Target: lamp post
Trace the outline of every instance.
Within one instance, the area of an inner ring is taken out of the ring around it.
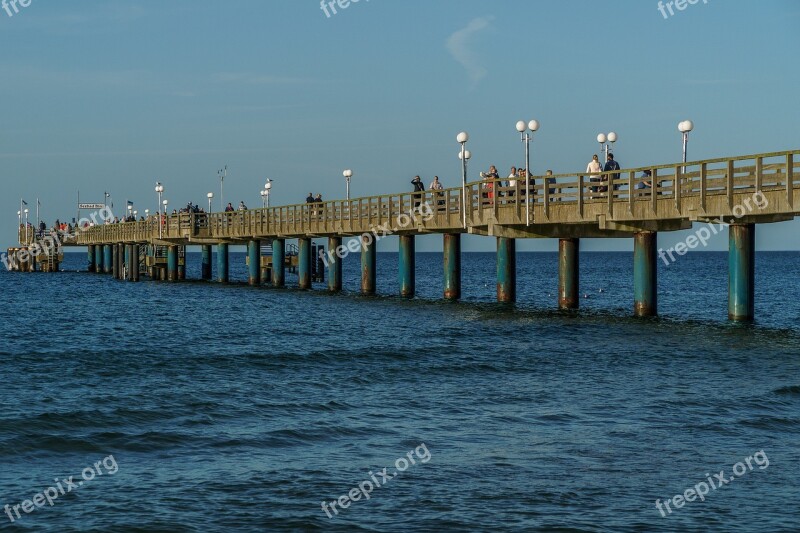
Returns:
[[[162,196],[164,189],[163,185],[159,182],[157,182],[155,187],[155,191],[157,192],[159,200],[158,201],[158,210],[160,211],[162,203]]]
[[[28,221],[29,209],[25,207],[24,211],[25,217],[25,244],[28,244],[28,238],[29,240],[28,233]]]
[[[689,133],[693,130],[694,125],[691,120],[686,120],[679,123],[678,130],[682,133],[683,141],[683,163],[685,164],[687,161],[687,153]]]
[[[471,158],[471,153],[466,148],[466,144],[469,140],[469,136],[467,132],[460,132],[457,136],[457,141],[461,146],[461,150],[459,154],[459,159],[461,160],[462,170],[462,223],[464,228],[466,228],[467,194],[466,182],[467,180],[467,161]]]
[[[149,218],[149,209],[145,209],[144,214],[145,212],[145,219],[148,220]]]
[[[270,197],[272,185],[273,180],[268,178],[265,184],[265,189],[264,189],[266,200],[266,208],[270,208]]]
[[[211,213],[211,206],[214,195],[213,192],[209,192],[208,194],[207,192],[208,206],[208,213]]]
[[[351,179],[353,175],[353,171],[350,169],[348,169],[343,171],[343,175],[345,179],[346,183],[346,197],[349,202],[350,199],[350,185]]]
[[[22,211],[20,210],[17,211],[18,217],[18,227],[22,227]],[[20,232],[18,232],[18,240],[20,245],[22,244],[20,236]]]
[[[127,204],[128,219],[129,221],[132,215],[133,207],[131,204]]]
[[[163,204],[163,219],[159,221],[159,238],[163,237],[163,229],[165,222],[166,224],[167,216],[167,210],[168,200],[164,199],[161,203],[162,206]]]
[[[135,210],[134,209],[133,213],[134,220],[135,222],[138,217],[138,212],[139,211]]]
[[[613,148],[609,146],[606,142],[611,143],[612,146],[617,141],[618,137],[615,132],[611,132],[607,134],[602,133],[597,136],[597,141],[600,145],[601,150],[605,154],[604,161],[607,161],[609,152]]]
[[[526,163],[525,174],[525,191],[526,213],[526,225],[530,226],[530,201],[529,197],[530,191],[530,185],[532,173],[530,169],[530,144],[533,139],[533,135],[540,127],[538,120],[531,120],[526,125],[525,121],[517,121],[516,128],[520,134],[521,140],[525,145],[525,159]]]
[[[266,190],[262,190],[260,193],[260,194],[262,198],[262,209],[266,208],[266,199],[268,194]]]
[[[220,180],[220,201],[221,211],[224,211],[224,205],[223,184],[225,179],[227,175],[227,165],[225,165],[224,168],[218,171],[218,176]]]

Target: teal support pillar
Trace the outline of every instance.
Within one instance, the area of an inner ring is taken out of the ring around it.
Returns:
[[[104,259],[103,263],[104,267],[104,274],[111,274],[113,270],[113,245],[104,245],[103,247]]]
[[[99,274],[104,272],[105,269],[104,264],[104,247],[101,245],[95,245],[95,272]]]
[[[87,266],[89,272],[96,272],[96,254],[94,245],[88,245],[87,248],[87,261],[88,259]]]
[[[399,238],[399,274],[400,296],[407,298],[413,298],[415,294],[415,235],[401,235]]]
[[[328,237],[328,251],[325,260],[328,270],[328,287],[330,292],[340,292],[342,289],[342,263],[341,254],[342,239],[339,237]]]
[[[248,284],[251,286],[259,286],[261,283],[261,270],[260,266],[261,244],[260,240],[250,240],[248,243]]]
[[[634,311],[636,316],[641,317],[657,316],[657,233],[649,231],[634,233]]]
[[[576,238],[559,239],[559,288],[558,303],[559,309],[565,310],[578,309],[580,300],[579,291],[579,259],[580,241]]]
[[[212,245],[203,245],[202,250],[201,278],[207,281],[212,279]]]
[[[298,241],[298,281],[300,289],[312,289],[312,284],[311,280],[312,260],[311,248],[312,243],[310,238],[300,238]]]
[[[130,247],[130,255],[129,280],[133,282],[139,282],[139,244],[131,244]]]
[[[186,246],[178,246],[178,267],[177,271],[178,275],[178,280],[186,280]]]
[[[512,303],[516,301],[516,240],[511,238],[497,237],[497,284],[496,288],[497,296],[497,301],[503,303]]]
[[[123,275],[122,279],[125,280],[129,279],[130,273],[130,245],[124,244],[122,248],[123,270]]]
[[[443,238],[444,250],[444,298],[448,300],[459,300],[461,297],[461,238],[460,234],[444,234]]]
[[[221,283],[229,283],[229,245],[225,243],[221,243],[217,245],[217,280]]]
[[[361,243],[361,293],[364,295],[372,295],[376,294],[376,253],[377,243],[375,242],[374,235],[370,233],[366,233],[360,237]]]
[[[285,239],[274,239],[273,242],[272,259],[273,263],[272,274],[272,283],[274,287],[281,288],[285,286]]]
[[[755,284],[755,224],[730,224],[729,229],[729,281],[728,290],[729,294],[728,315],[730,320],[737,321],[752,321],[755,316],[754,308]]]
[[[119,274],[121,266],[119,262],[118,246],[120,246],[115,244],[111,246],[112,250],[112,277],[115,279],[119,279]]]
[[[168,246],[167,253],[167,280],[173,282],[178,280],[178,246],[172,245]]]
[[[124,244],[119,244],[117,250],[118,256],[119,268],[118,275],[119,275],[118,279],[121,280],[125,279],[126,273],[126,265],[125,261],[126,259],[126,255],[125,251],[126,245]]]

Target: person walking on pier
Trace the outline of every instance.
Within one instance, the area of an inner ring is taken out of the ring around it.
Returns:
[[[414,187],[414,207],[415,209],[419,207],[421,203],[422,195],[421,193],[425,191],[425,187],[421,180],[420,176],[417,175],[411,182]]]

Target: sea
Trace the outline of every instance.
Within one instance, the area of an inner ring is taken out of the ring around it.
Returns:
[[[443,301],[442,253],[417,253],[417,296],[410,301],[398,298],[397,253],[378,253],[378,296],[359,295],[359,257],[350,255],[344,262],[344,293],[328,294],[324,283],[300,292],[295,275],[287,274],[288,289],[246,286],[245,254],[232,253],[230,285],[200,281],[200,254],[189,253],[186,282],[119,282],[106,275],[86,273],[86,254],[67,254],[60,274],[0,273],[0,531],[24,532],[493,531],[619,532],[800,532],[800,252],[756,254],[756,322],[738,325],[727,320],[727,253],[690,253],[669,266],[659,263],[659,318],[633,318],[632,253],[581,253],[581,310],[557,311],[557,253],[519,253],[517,305],[495,302],[496,263],[494,253],[464,253],[462,301]]]

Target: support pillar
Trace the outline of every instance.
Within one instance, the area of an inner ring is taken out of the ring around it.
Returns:
[[[634,307],[635,315],[639,317],[657,316],[657,232],[646,231],[634,233],[634,291],[635,303]]]
[[[104,267],[104,274],[111,274],[113,270],[113,249],[112,245],[104,245],[103,248],[104,259],[103,263]]]
[[[248,259],[247,263],[248,265],[248,284],[251,286],[259,286],[261,282],[260,255],[260,248],[261,244],[259,240],[250,240],[247,247]]]
[[[400,295],[406,298],[413,298],[415,294],[415,235],[401,235],[399,238],[399,273]]]
[[[578,309],[580,300],[579,289],[579,261],[580,241],[576,238],[568,238],[564,239],[559,239],[559,294],[558,301],[559,309],[564,310]]]
[[[272,272],[272,283],[274,287],[281,288],[285,286],[285,239],[273,239],[272,258],[273,263]]]
[[[130,255],[129,280],[133,282],[139,282],[139,244],[131,244],[130,247]]]
[[[178,271],[177,269],[178,276],[178,280],[182,281],[186,279],[186,246],[178,246]]]
[[[341,249],[342,241],[341,237],[328,237],[328,252],[326,258],[326,262],[328,269],[328,287],[330,292],[340,292],[342,289],[342,260],[338,251]]]
[[[367,233],[360,236],[361,244],[361,293],[364,295],[374,295],[376,292],[376,252],[377,244],[372,233]]]
[[[516,240],[511,238],[497,237],[497,301],[503,303],[512,303],[516,301]]]
[[[93,273],[91,272],[96,272],[96,254],[94,245],[87,245],[87,256],[88,264],[87,262],[88,272]]]
[[[300,238],[298,241],[298,267],[299,289],[312,289],[311,275],[312,269],[311,238]]]
[[[212,279],[212,245],[202,245],[202,254],[201,277],[202,279],[207,281]]]
[[[461,298],[461,238],[460,234],[444,234],[443,238],[444,250],[444,298],[448,300],[457,300]]]
[[[104,264],[104,250],[102,245],[95,245],[95,272],[101,274],[105,271]]]
[[[118,245],[114,244],[115,245],[111,245],[112,251],[112,277],[115,279],[119,279],[121,266],[119,262],[119,258]]]
[[[172,245],[168,246],[167,253],[167,280],[173,282],[178,280],[178,246]]]
[[[219,283],[229,283],[229,245],[225,243],[219,243],[217,246],[217,278]]]
[[[755,224],[730,224],[729,229],[729,284],[728,288],[729,294],[728,315],[730,320],[747,322],[754,320],[755,270]]]

